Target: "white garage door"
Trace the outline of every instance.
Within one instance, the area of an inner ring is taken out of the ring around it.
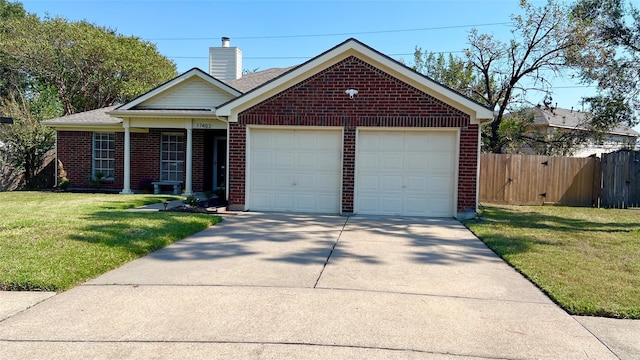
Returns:
[[[248,203],[249,210],[264,211],[280,211],[326,213],[339,213],[340,206],[341,162],[342,134],[340,130],[295,130],[251,129],[249,136]]]
[[[454,215],[454,205],[457,134],[450,131],[414,132],[408,131],[371,131],[361,130],[358,134],[357,142],[356,173],[356,212],[363,214],[397,215],[449,217]]]

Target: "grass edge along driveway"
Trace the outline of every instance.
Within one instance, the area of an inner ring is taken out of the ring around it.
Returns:
[[[64,291],[115,268],[202,230],[221,221],[218,216],[172,212],[142,212],[125,210],[135,207],[177,198],[147,195],[83,194],[44,192],[0,192],[0,290],[19,290]]]
[[[581,208],[554,206],[522,206],[488,205],[482,209],[479,219],[464,221],[465,225],[488,246],[508,263],[532,281],[570,314],[640,319],[640,210]]]

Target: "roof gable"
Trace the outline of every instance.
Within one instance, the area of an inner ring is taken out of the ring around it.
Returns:
[[[116,112],[131,110],[156,109],[212,109],[221,104],[240,95],[241,92],[207,74],[198,68],[194,68],[186,72],[127,103],[122,105],[116,109]]]
[[[349,57],[353,56],[418,89],[470,115],[472,123],[486,122],[493,120],[493,112],[480,104],[425,76],[413,70],[381,53],[354,39],[348,40],[325,52],[295,68],[239,97],[219,106],[216,110],[217,116],[228,116],[230,121],[237,121],[238,113],[326,69]]]

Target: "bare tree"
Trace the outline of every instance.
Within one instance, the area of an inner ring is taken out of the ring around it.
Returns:
[[[563,5],[554,0],[550,0],[543,6],[537,7],[525,0],[521,0],[520,4],[523,10],[524,15],[512,15],[514,26],[511,31],[512,39],[507,42],[496,39],[493,35],[481,34],[476,30],[471,31],[468,39],[470,47],[466,51],[466,57],[478,73],[478,81],[472,89],[473,97],[495,111],[494,121],[483,128],[482,138],[484,151],[501,154],[511,142],[525,131],[526,124],[505,120],[505,114],[523,107],[527,91],[536,90],[551,93],[551,82],[553,78],[562,76],[569,64],[566,55],[571,49],[584,46],[584,37],[574,35],[575,29],[567,20],[567,11]]]

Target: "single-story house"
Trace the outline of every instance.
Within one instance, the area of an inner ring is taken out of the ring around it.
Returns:
[[[542,134],[546,134],[551,136],[559,132],[572,131],[586,131],[585,125],[588,120],[588,113],[571,109],[566,109],[541,105],[527,109],[533,118],[533,126]],[[578,157],[600,156],[605,153],[613,152],[622,149],[634,149],[640,134],[631,128],[619,123],[599,140],[590,140],[575,149],[571,156]],[[531,153],[531,149],[523,149],[522,153]]]
[[[125,104],[49,120],[43,123],[57,129],[57,155],[73,187],[89,186],[89,177],[99,172],[103,174],[103,187],[117,189],[123,194],[131,194],[145,178],[161,184],[177,184],[185,194],[224,189],[231,210],[396,215],[469,218],[477,212],[480,124],[493,120],[493,112],[480,104],[418,73],[355,39],[349,39],[298,66],[284,69],[271,69],[242,76],[241,51],[223,37],[222,47],[210,47],[210,73],[194,68]]]

